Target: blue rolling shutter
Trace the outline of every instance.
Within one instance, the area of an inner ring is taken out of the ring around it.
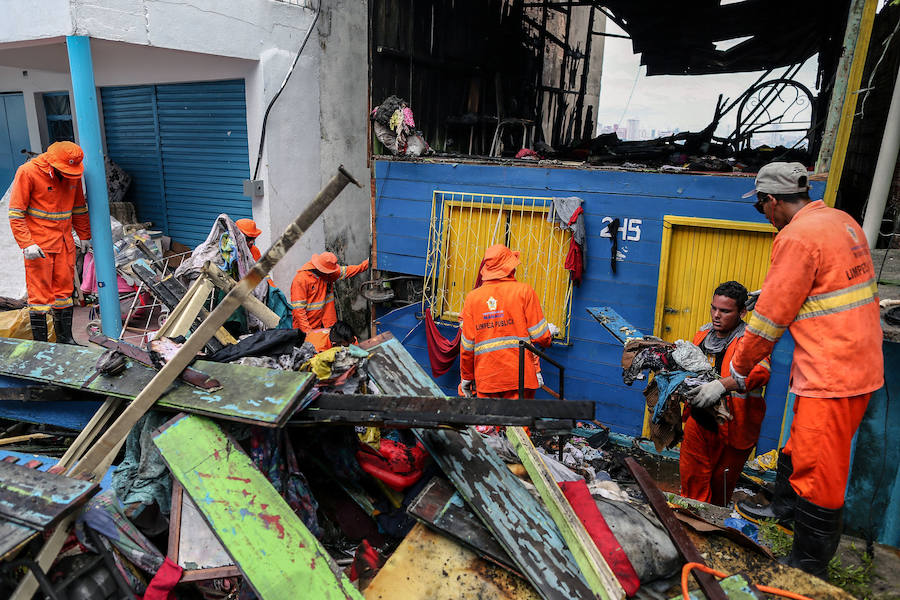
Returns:
[[[152,118],[156,158],[155,178],[149,173],[141,173],[141,179],[156,179],[157,191],[154,199],[152,190],[136,188],[135,199],[141,220],[146,216],[176,241],[192,246],[204,241],[217,215],[225,211],[233,220],[252,217],[251,199],[243,195],[243,181],[249,177],[249,166],[244,81],[238,80],[219,82],[174,84],[129,88],[103,89],[104,118],[119,111],[120,94],[125,90],[150,90],[152,94],[151,111],[143,109],[142,116]],[[135,152],[124,145],[116,146],[109,141],[121,138],[127,145],[134,139],[127,126],[110,136],[110,124],[106,121],[107,144],[110,156],[137,179],[136,171],[125,164],[118,156],[128,157]],[[162,208],[163,218],[149,216],[157,206]],[[107,108],[107,93],[113,101],[113,107]]]

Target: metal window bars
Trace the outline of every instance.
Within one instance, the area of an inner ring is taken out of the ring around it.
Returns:
[[[516,272],[517,279],[531,285],[539,296],[546,320],[554,323],[561,329],[556,341],[568,343],[570,335],[572,284],[564,264],[572,233],[547,220],[553,198],[544,197],[516,196],[447,191],[434,191],[427,248],[422,307],[430,309],[435,318],[453,324],[458,323],[465,296],[474,286],[485,250],[493,244],[500,243],[520,252],[520,264]]]

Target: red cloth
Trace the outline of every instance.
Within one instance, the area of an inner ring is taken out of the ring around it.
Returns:
[[[172,591],[182,577],[183,568],[172,561],[170,558],[166,557],[163,564],[151,580],[143,597],[143,600],[176,600],[176,596]]]
[[[450,341],[442,335],[433,320],[430,308],[426,308],[424,315],[426,330],[426,339],[429,359],[433,376],[438,377],[446,373],[453,365],[460,352],[461,329],[458,329],[455,337]]]
[[[575,242],[574,234],[570,240],[570,247],[565,260],[564,267],[570,271],[570,278],[576,286],[580,286],[583,275],[584,256],[583,252],[584,248]],[[583,213],[583,209],[580,205],[573,213],[568,223],[569,227],[573,225]]]
[[[584,480],[561,482],[559,484],[564,494],[623,588],[627,596],[632,596],[636,593],[640,586],[639,578],[626,554],[605,521],[589,491]]]

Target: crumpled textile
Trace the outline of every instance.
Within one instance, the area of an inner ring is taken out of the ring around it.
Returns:
[[[275,356],[265,356],[261,357],[249,356],[243,357],[233,362],[233,364],[268,368],[289,371],[299,371],[304,363],[311,359],[317,353],[315,347],[309,342],[304,342],[302,346],[298,347],[293,347],[290,354],[283,354]]]
[[[326,380],[346,371],[360,363],[364,359],[368,357],[368,352],[354,345],[345,347],[338,346],[316,354],[302,365],[301,369],[312,371],[319,380]]]
[[[278,356],[291,353],[295,347],[301,347],[305,340],[305,335],[302,331],[293,329],[273,329],[254,333],[242,338],[235,344],[228,345],[207,357],[207,360],[215,362],[231,362],[246,356],[260,357],[265,356]]]
[[[658,401],[652,416],[653,422],[659,423],[664,408],[669,398],[678,387],[689,377],[695,377],[694,373],[687,371],[660,371],[655,374],[654,380],[658,390]],[[674,403],[678,403],[677,397]]]
[[[207,261],[224,269],[226,262],[222,255],[220,247],[222,236],[226,234],[233,245],[233,252],[228,256],[236,268],[237,279],[241,279],[245,276],[256,262],[251,253],[245,237],[228,215],[223,213],[218,216],[211,229],[205,241],[198,245],[192,252],[176,269],[175,276],[182,279],[192,280],[197,278],[203,270],[204,266]],[[251,291],[255,297],[261,301],[265,302],[269,287],[267,281],[263,281]],[[264,328],[261,322],[251,314],[247,314],[252,329],[256,330]]]
[[[570,278],[576,286],[580,285],[583,272],[586,271],[587,252],[586,245],[586,233],[584,213],[582,206],[583,201],[580,197],[553,198],[547,217],[548,222],[553,223],[558,222],[561,228],[566,229],[572,232],[572,238],[570,242],[570,247],[565,260],[565,268],[570,271]]]
[[[452,340],[445,338],[438,329],[434,322],[430,308],[425,308],[424,319],[426,330],[426,340],[429,359],[433,376],[438,377],[449,371],[459,356],[460,352],[462,328],[458,328],[456,335]]]
[[[77,520],[74,530],[77,538],[81,544],[90,550],[96,551],[83,528],[88,527],[98,533],[101,541],[107,548],[114,547],[118,551],[113,553],[117,568],[132,590],[139,595],[143,593],[147,584],[122,564],[120,554],[146,574],[155,574],[166,559],[151,541],[127,518],[113,490],[108,489],[88,500]]]
[[[675,348],[672,353],[672,357],[680,368],[686,371],[691,371],[697,373],[712,369],[713,367],[706,355],[699,347],[690,342],[683,340],[675,340]]]
[[[585,256],[584,247],[576,242],[574,234],[570,240],[569,249],[564,262],[564,268],[570,272],[570,279],[576,287],[580,286],[585,268]],[[573,215],[570,224],[578,219],[582,219],[581,214],[584,212],[580,206]]]
[[[143,596],[142,600],[178,600],[173,590],[180,580],[183,573],[183,568],[172,561],[170,558],[166,557],[164,563],[156,573],[147,588],[146,592]]]
[[[671,356],[673,346],[667,343],[646,345],[638,350],[634,355],[630,357],[628,366],[623,369],[623,382],[627,385],[631,385],[635,380],[643,378],[642,371],[646,369],[656,372],[668,369],[674,365],[674,361]],[[626,359],[623,353],[623,365]],[[628,345],[626,345],[626,352],[628,352]]]
[[[141,417],[129,433],[125,443],[125,457],[112,474],[112,487],[119,501],[125,506],[135,503],[149,505],[156,502],[162,514],[166,515],[170,514],[172,487],[171,476],[167,466],[152,439],[153,432],[169,420],[172,415],[159,411],[151,410]]]
[[[255,466],[260,470],[315,537],[321,537],[322,533],[317,518],[318,503],[310,491],[309,484],[298,466],[298,462],[286,430],[253,426],[250,433],[249,454]]]

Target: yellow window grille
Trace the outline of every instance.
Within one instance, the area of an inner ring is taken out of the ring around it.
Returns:
[[[561,328],[557,340],[569,343],[572,287],[568,272],[564,266],[572,233],[546,221],[552,198],[434,191],[433,198],[426,265],[423,306],[431,309],[432,314],[443,321],[458,323],[466,294],[473,289],[485,250],[493,244],[500,243],[520,252],[520,264],[516,272],[516,278],[531,285],[539,296],[546,320]]]

